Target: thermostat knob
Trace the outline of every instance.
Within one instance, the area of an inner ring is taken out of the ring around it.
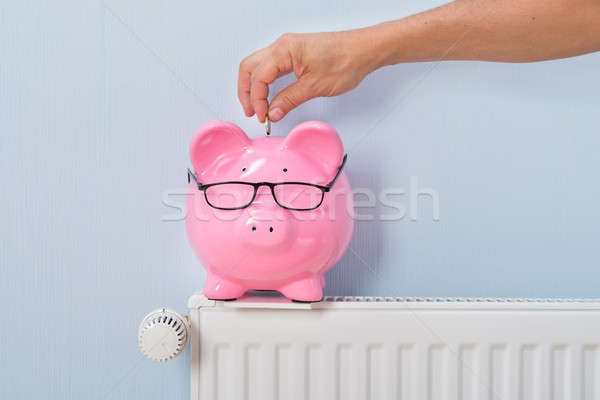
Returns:
[[[162,308],[151,312],[144,318],[138,329],[139,346],[143,354],[152,360],[162,362],[167,361],[177,356],[183,352],[186,346],[188,339],[188,332],[189,326],[185,318],[178,313],[168,308]]]

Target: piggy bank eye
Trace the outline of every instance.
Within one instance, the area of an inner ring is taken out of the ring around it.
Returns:
[[[246,167],[243,167],[242,170],[243,172],[246,171]]]
[[[283,168],[283,172],[287,172],[288,171],[287,168]]]

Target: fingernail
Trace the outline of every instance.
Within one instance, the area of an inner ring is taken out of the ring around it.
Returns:
[[[275,108],[275,109],[269,111],[269,117],[271,121],[276,122],[280,120],[284,115],[283,111],[279,108]]]

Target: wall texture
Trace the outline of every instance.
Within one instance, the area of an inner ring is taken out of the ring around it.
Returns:
[[[4,2],[0,7],[0,294],[6,307],[0,318],[0,399],[183,399],[189,396],[188,354],[162,366],[143,360],[136,347],[136,327],[142,316],[156,306],[169,305],[184,311],[187,297],[201,287],[204,274],[188,245],[182,221],[164,221],[174,215],[163,199],[183,203],[183,197],[166,195],[184,191],[188,141],[196,128],[215,117],[235,122],[251,135],[262,135],[263,127],[243,115],[235,95],[237,66],[242,58],[288,31],[302,32],[345,29],[397,18],[438,5],[440,1],[319,2],[168,2],[152,0],[127,3],[111,0],[82,2]],[[274,127],[275,134],[284,135],[296,124],[307,119],[325,120],[340,131],[349,154],[347,172],[354,186],[377,192],[391,188],[406,193],[392,198],[406,209],[406,217],[393,221],[358,221],[351,250],[328,276],[327,294],[368,295],[579,297],[598,297],[599,169],[600,53],[566,60],[524,65],[465,62],[410,64],[380,70],[352,92],[334,99],[319,99],[303,106]],[[439,200],[439,220],[434,220],[431,196],[417,195],[417,211],[408,199],[418,191],[433,190]],[[377,205],[376,215],[394,213],[393,209]]]

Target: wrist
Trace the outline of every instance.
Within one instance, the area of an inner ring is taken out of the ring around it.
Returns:
[[[384,66],[389,65],[389,50],[384,44],[385,38],[382,34],[381,30],[378,25],[375,26],[359,29],[352,31],[353,41],[356,47],[355,51],[356,55],[361,61],[364,71],[368,74]]]
[[[399,20],[387,22],[361,29],[365,44],[364,53],[370,60],[371,67],[375,70],[385,66],[407,62],[430,61],[438,58],[446,47],[448,41],[453,37],[452,32],[445,31],[441,34],[443,26],[436,24],[435,28],[430,25],[427,20],[420,15],[416,15]]]
[[[391,21],[365,28],[370,39],[370,47],[369,51],[376,69],[390,65],[394,65],[403,62],[409,61],[403,51],[404,46],[401,46],[405,40],[403,37],[403,30],[400,21]]]

